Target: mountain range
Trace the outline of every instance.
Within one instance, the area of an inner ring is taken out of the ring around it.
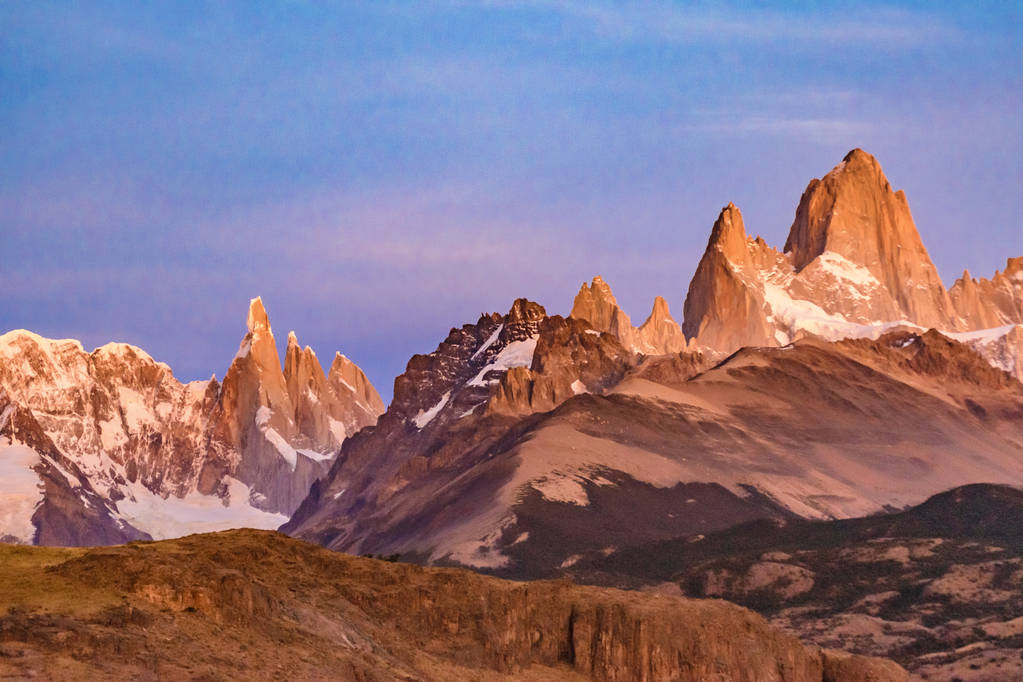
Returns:
[[[222,382],[215,379],[181,384],[169,368],[133,345],[111,343],[87,353],[76,340],[49,340],[19,329],[0,337],[0,539],[51,545],[113,544],[134,539],[174,537],[194,532],[236,527],[275,528],[285,521],[305,496],[312,482],[326,473],[338,447],[347,436],[372,423],[383,410],[382,401],[361,370],[343,355],[337,353],[327,374],[310,348],[301,348],[293,332],[288,338],[283,371],[270,324],[260,298],[251,301],[245,336]]]
[[[784,251],[748,236],[739,209],[730,203],[719,215],[685,300],[683,324],[678,326],[659,297],[648,320],[636,329],[600,277],[581,288],[569,317],[550,315],[538,304],[518,299],[506,315],[491,314],[451,332],[432,354],[413,357],[395,384],[394,400],[378,422],[344,443],[331,469],[283,528],[288,533],[343,551],[393,554],[422,561],[470,566],[512,577],[550,576],[585,554],[684,534],[716,531],[753,518],[844,518],[901,509],[965,482],[1017,484],[1023,480],[1023,392],[1017,363],[1023,305],[1023,279],[1016,259],[990,281],[965,278],[946,291],[914,226],[904,193],[893,191],[874,157],[856,149],[821,180],[813,180],[803,194]]]
[[[933,605],[913,611],[908,605],[918,586],[972,571],[1001,586],[1019,565],[1014,544],[993,560],[971,554],[974,537],[928,524],[926,535],[871,535],[872,519],[913,518],[942,504],[928,499],[967,484],[988,484],[991,495],[961,493],[956,508],[964,515],[1010,500],[1023,480],[1023,258],[1012,258],[988,280],[965,273],[946,290],[917,230],[904,192],[893,190],[876,159],[857,148],[802,193],[786,242],[780,250],[749,234],[739,208],[730,203],[720,211],[683,302],[681,325],[658,295],[645,322],[635,327],[601,276],[581,286],[567,317],[525,298],[450,331],[433,351],[411,357],[386,408],[361,369],[339,353],[326,372],[314,353],[289,333],[283,364],[262,301],[251,300],[245,336],[224,378],[181,384],[169,368],[133,346],[111,343],[87,353],[76,340],[48,340],[21,329],[0,336],[0,541],[52,545],[117,544],[240,527],[274,529],[337,551],[473,570],[513,579],[558,578],[732,599],[763,612],[781,626],[822,644],[896,658],[916,671],[942,668],[929,649],[939,636],[971,647],[979,642],[934,629],[934,614],[957,615]],[[1016,601],[991,602],[989,591],[974,593],[973,619],[960,625],[1005,631],[996,658],[968,659],[984,674],[1001,672],[1020,648],[1010,616]],[[889,630],[832,638],[851,613],[882,620],[896,611],[917,624],[897,648],[881,641]],[[883,593],[833,584],[821,576],[847,574],[862,582],[875,575],[891,550],[898,572]],[[845,571],[842,558],[871,555],[861,572]],[[830,541],[800,548],[801,533]],[[829,611],[826,606],[837,592],[848,602]],[[948,550],[931,562],[935,538]]]

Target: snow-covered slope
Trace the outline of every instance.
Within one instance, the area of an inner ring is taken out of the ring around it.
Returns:
[[[262,302],[254,298],[249,313],[249,329],[222,385],[215,379],[181,384],[167,365],[157,362],[138,347],[113,342],[87,353],[76,340],[50,340],[20,329],[0,335],[0,386],[11,406],[29,414],[58,455],[71,463],[96,495],[108,502],[110,518],[138,533],[158,538],[242,526],[274,529],[286,520],[315,478],[325,473],[341,441],[361,427],[373,423],[383,406],[359,369],[346,361],[336,361],[337,371],[330,382],[309,348],[301,350],[292,334],[286,371],[282,371]],[[52,517],[33,515],[45,494],[33,478],[46,456],[10,435],[0,448],[3,488],[0,492],[0,534],[30,542],[50,532],[39,527]],[[344,371],[357,383],[362,378],[361,389],[345,386]],[[77,473],[69,486],[81,485]],[[292,401],[288,382],[299,399]]]

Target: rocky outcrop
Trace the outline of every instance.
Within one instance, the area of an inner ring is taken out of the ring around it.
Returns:
[[[595,333],[583,319],[554,317],[547,318],[541,323],[532,363],[529,367],[515,367],[508,370],[493,389],[486,408],[489,413],[524,415],[551,410],[573,396],[589,392],[602,392],[619,381],[632,363],[631,354],[623,348],[617,337],[609,333]]]
[[[583,284],[574,301],[570,317],[580,320],[586,320],[595,331],[610,333],[616,337],[624,347],[630,350],[636,347],[636,331],[629,318],[618,305],[609,285],[600,276],[593,278],[590,285]]]
[[[22,330],[0,335],[0,388],[36,421],[67,470],[80,471],[72,488],[85,482],[106,504],[115,521],[136,533],[164,537],[180,533],[243,525],[266,527],[278,526],[305,496],[312,481],[326,472],[338,446],[349,435],[373,421],[381,402],[359,369],[346,360],[337,361],[334,382],[329,382],[311,349],[300,349],[292,334],[284,373],[265,309],[257,297],[250,305],[245,338],[223,381],[179,382],[168,367],[128,344],[108,344],[88,354],[76,340],[53,341]],[[112,538],[97,519],[97,536],[80,529],[67,535],[68,522],[49,512],[35,516],[33,536],[76,545],[81,537]]]
[[[682,328],[687,338],[703,346],[727,353],[745,345],[777,345],[776,330],[768,316],[763,285],[757,286],[757,273],[784,271],[787,265],[785,259],[760,239],[752,240],[747,236],[740,210],[730,202],[721,212],[714,225],[704,254],[692,279],[684,305],[684,322]]]
[[[327,376],[327,382],[343,406],[351,403],[351,407],[341,414],[342,419],[348,434],[352,434],[364,427],[374,424],[386,408],[379,394],[359,367],[339,351],[335,356]]]
[[[130,677],[279,679],[282,674],[296,677],[387,680],[578,679],[633,681],[726,679],[740,681],[813,682],[869,679],[882,682],[905,680],[905,672],[891,663],[808,647],[751,612],[731,604],[572,585],[566,582],[513,583],[458,570],[424,568],[332,553],[273,533],[235,531],[158,543],[92,550],[75,556],[22,554],[4,576],[18,584],[18,608],[7,609],[1,594],[0,674],[21,678],[66,669],[55,664],[74,655],[77,676],[126,679]],[[68,613],[53,613],[54,596]]]
[[[805,336],[837,341],[844,338],[875,338],[894,328],[921,331],[933,327],[969,343],[997,366],[1023,377],[1013,357],[1018,350],[1007,328],[1023,320],[1023,259],[1010,259],[1006,269],[991,280],[975,280],[967,274],[946,291],[914,225],[904,193],[893,191],[876,159],[857,148],[822,179],[811,181],[802,196],[783,253],[771,248],[760,238],[748,237],[739,210],[731,203],[722,210],[688,291],[684,306],[683,332],[692,344],[725,355],[745,346],[783,346]]]
[[[685,335],[680,326],[671,315],[667,301],[662,296],[656,296],[651,313],[646,320],[637,330],[637,345],[641,352],[647,355],[660,355],[677,353],[686,350],[695,350],[694,345],[688,344]]]
[[[678,324],[671,316],[667,303],[661,296],[656,297],[652,312],[642,326],[638,328],[633,326],[629,317],[619,306],[610,287],[601,277],[596,276],[589,285],[584,283],[574,301],[570,318],[584,321],[595,331],[608,333],[615,337],[626,350],[647,355],[659,355],[679,352],[687,347],[686,338]]]
[[[967,329],[976,330],[1023,324],[1023,257],[1008,258],[1005,270],[997,273],[989,280],[984,278],[978,279],[973,278],[968,271],[964,271],[963,276],[954,283],[949,292],[955,311],[964,322]]]

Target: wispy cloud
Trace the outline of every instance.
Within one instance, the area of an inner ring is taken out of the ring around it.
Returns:
[[[744,40],[762,42],[791,41],[790,46],[802,44],[827,44],[837,48],[844,43],[879,43],[905,49],[933,43],[957,41],[964,36],[960,29],[926,13],[882,7],[860,7],[856,11],[844,6],[833,12],[783,11],[766,8],[729,9],[720,7],[693,7],[670,2],[626,3],[609,3],[580,0],[489,0],[483,6],[503,10],[540,10],[554,13],[577,20],[595,35],[608,40],[628,42],[658,41],[680,43]],[[448,4],[468,4],[456,0]]]

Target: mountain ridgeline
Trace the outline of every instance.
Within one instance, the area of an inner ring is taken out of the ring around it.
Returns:
[[[1018,363],[1023,315],[1023,267],[1017,258],[990,280],[962,279],[946,291],[913,222],[905,195],[893,190],[875,158],[858,149],[804,191],[783,251],[748,235],[740,211],[731,203],[721,211],[689,289],[680,326],[659,296],[646,323],[636,328],[600,277],[582,286],[568,318],[552,315],[535,303],[519,299],[507,315],[491,314],[451,332],[432,354],[414,357],[395,383],[395,400],[376,425],[347,440],[327,476],[319,480],[283,530],[341,551],[395,554],[423,562],[464,565],[517,578],[554,575],[593,551],[610,552],[627,545],[722,529],[756,518],[842,519],[902,508],[965,482],[1017,484],[1023,480],[1023,365]]]
[[[1019,544],[992,516],[1017,517],[1023,458],[1023,257],[986,280],[965,274],[946,290],[917,231],[904,192],[893,190],[875,158],[858,149],[804,191],[782,250],[750,236],[737,206],[722,208],[684,300],[680,325],[660,295],[642,325],[635,327],[600,276],[582,285],[566,318],[526,299],[452,330],[433,352],[411,357],[386,408],[360,368],[339,353],[327,369],[289,333],[283,364],[261,299],[251,300],[246,333],[224,378],[183,384],[140,348],[112,343],[87,353],[76,340],[49,340],[20,329],[0,336],[0,542],[55,545],[106,545],[242,527],[274,529],[330,549],[523,579],[570,577],[611,586],[735,599],[819,644],[890,657],[930,676],[1000,675],[1018,662]],[[462,571],[375,566],[272,534],[243,532],[83,553],[6,555],[14,567],[46,560],[59,567],[17,584],[71,589],[127,565],[102,597],[123,596],[127,605],[54,623],[35,592],[32,612],[12,611],[0,626],[28,654],[10,669],[26,675],[37,659],[49,666],[65,639],[45,639],[59,624],[79,646],[139,653],[88,664],[134,674],[143,660],[175,674],[208,664],[216,671],[219,652],[187,648],[153,655],[151,633],[217,629],[230,647],[287,639],[294,666],[307,666],[311,633],[334,652],[324,665],[344,675],[372,678],[478,679],[477,670],[547,679],[706,679],[709,670],[756,679],[906,679],[896,665],[802,647],[744,611],[678,599],[544,583],[518,586]],[[727,636],[708,638],[682,621],[703,618]],[[984,585],[957,602],[953,593],[974,577]],[[409,633],[424,633],[421,652],[407,645]],[[114,633],[102,629],[114,615],[127,625]],[[956,512],[946,527],[934,520],[947,507]],[[324,596],[311,605],[295,599],[297,592]],[[975,518],[995,534],[954,522]]]

